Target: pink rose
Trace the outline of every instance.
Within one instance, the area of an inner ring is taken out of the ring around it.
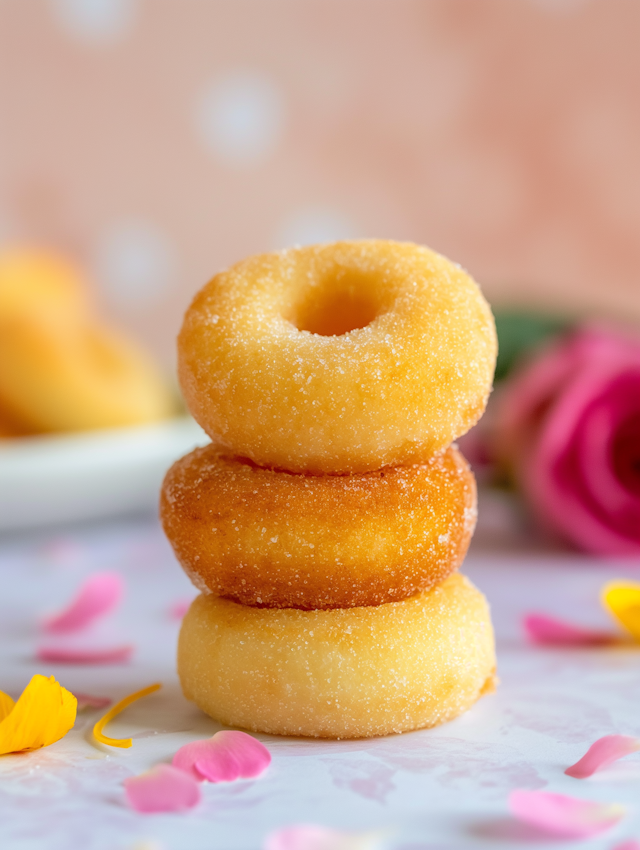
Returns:
[[[497,411],[497,450],[510,464],[523,491],[540,517],[551,527],[582,549],[604,555],[640,555],[640,342],[600,330],[587,328],[553,344],[506,383]]]

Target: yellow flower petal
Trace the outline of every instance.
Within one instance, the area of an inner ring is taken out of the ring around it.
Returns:
[[[11,712],[15,704],[13,699],[8,695],[0,691],[0,723]]]
[[[161,688],[161,683],[156,683],[129,695],[112,707],[95,725],[93,729],[93,734],[98,742],[112,746],[123,748],[128,748],[132,746],[132,739],[115,739],[105,736],[102,731],[106,724],[132,703],[137,700]]]
[[[635,640],[640,641],[640,583],[616,581],[606,584],[602,592],[602,600],[604,605],[618,622],[633,636]]]
[[[13,707],[0,723],[0,754],[37,749],[51,744],[59,740],[73,727],[76,717],[77,701],[75,697],[58,683],[53,676],[47,677],[35,674]]]

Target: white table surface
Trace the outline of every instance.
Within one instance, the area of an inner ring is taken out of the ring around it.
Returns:
[[[563,775],[564,768],[578,759],[595,739],[610,733],[640,735],[640,650],[611,648],[568,650],[533,648],[525,642],[520,624],[523,611],[540,610],[594,626],[609,625],[597,599],[603,582],[619,575],[640,578],[640,564],[600,561],[539,545],[519,531],[510,507],[494,497],[486,497],[478,536],[464,569],[490,599],[497,634],[500,683],[497,693],[484,698],[465,716],[435,729],[368,741],[327,742],[259,736],[270,748],[274,759],[267,775],[255,781],[203,786],[203,804],[188,814],[140,815],[127,807],[121,781],[171,757],[183,743],[213,734],[220,727],[182,697],[175,672],[174,656],[178,625],[167,613],[172,602],[195,595],[153,519],[141,518],[0,539],[0,688],[17,697],[33,673],[54,674],[66,688],[117,699],[156,680],[164,683],[161,691],[130,707],[107,731],[114,737],[133,736],[134,744],[130,750],[103,749],[91,741],[90,729],[100,713],[81,714],[74,730],[58,743],[30,754],[0,756],[0,849],[9,850],[260,850],[267,832],[289,824],[306,822],[352,830],[385,829],[387,850],[428,850],[464,848],[548,848],[574,846],[609,849],[628,837],[640,837],[640,755],[628,757],[584,782]],[[39,616],[64,604],[86,574],[103,569],[118,570],[127,578],[127,598],[107,629],[113,642],[134,642],[136,649],[130,664],[106,666],[45,665],[34,660],[34,650],[41,637],[37,624]],[[629,806],[624,822],[604,837],[583,843],[548,840],[509,819],[506,800],[512,788],[545,789]]]

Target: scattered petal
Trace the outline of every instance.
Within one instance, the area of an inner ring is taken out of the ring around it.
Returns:
[[[76,698],[53,678],[35,674],[20,697],[0,723],[0,754],[32,750],[47,746],[61,739],[74,726],[77,705]],[[5,711],[9,704],[10,698],[4,695],[3,704]]]
[[[77,692],[75,695],[77,700],[77,711],[80,712],[87,710],[95,710],[104,708],[111,704],[112,700],[107,697],[99,697]]]
[[[604,588],[602,594],[603,603],[617,621],[632,635],[635,640],[640,641],[640,583],[620,582],[609,582]]]
[[[303,824],[284,828],[270,834],[263,845],[263,850],[374,850],[379,847],[382,837],[379,832],[345,832],[311,824],[307,825]]]
[[[42,646],[37,650],[37,659],[43,663],[76,664],[110,664],[121,663],[129,661],[135,648],[131,645],[123,645],[114,647],[90,649],[77,649],[66,647]]]
[[[12,710],[15,704],[14,700],[8,695],[0,691],[0,722],[6,718]]]
[[[590,747],[585,755],[576,763],[565,770],[565,774],[575,778],[583,779],[589,777],[602,768],[627,755],[640,750],[640,739],[629,736],[617,735],[608,735],[599,739]]]
[[[583,628],[542,614],[529,614],[524,617],[523,624],[526,634],[533,643],[541,645],[572,646],[595,646],[611,644],[617,640],[617,636],[608,632]]]
[[[588,838],[599,834],[618,824],[625,812],[624,808],[618,804],[605,804],[544,791],[514,790],[509,797],[509,807],[513,815],[518,819],[550,834],[566,838]]]
[[[173,766],[190,773],[197,781],[228,782],[243,778],[256,778],[266,770],[271,761],[271,755],[268,749],[251,735],[238,731],[220,731],[210,738],[193,742],[180,748],[175,755],[172,761]]]
[[[169,610],[169,614],[172,619],[181,620],[187,612],[191,604],[192,600],[180,600],[171,605]]]
[[[109,722],[131,704],[139,699],[156,691],[162,687],[161,683],[156,683],[133,693],[124,698],[114,706],[96,723],[93,729],[93,735],[98,742],[112,746],[123,748],[128,748],[132,746],[132,739],[113,739],[103,734],[103,730],[107,723]]]
[[[88,578],[81,586],[76,596],[66,609],[57,615],[48,618],[44,624],[44,628],[50,633],[67,633],[83,629],[95,620],[113,610],[119,603],[123,594],[123,579],[118,573],[110,572],[96,574]]]
[[[166,764],[161,764],[138,776],[128,778],[124,781],[125,791],[129,803],[136,811],[144,813],[185,811],[197,805],[201,798],[201,794],[198,782],[191,776],[183,771]]]

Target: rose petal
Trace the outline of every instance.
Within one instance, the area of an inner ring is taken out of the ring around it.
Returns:
[[[286,827],[270,834],[266,839],[262,850],[373,850],[380,845],[381,837],[380,833],[366,832],[344,832],[316,825],[307,824]]]
[[[53,678],[35,674],[20,697],[9,712],[0,723],[0,754],[37,749],[51,744],[61,739],[74,726],[77,705],[76,698]]]
[[[640,584],[629,582],[611,582],[606,585],[602,592],[602,599],[603,603],[617,621],[633,636],[635,640],[640,641]]]
[[[127,778],[124,782],[125,792],[129,803],[136,811],[144,813],[185,811],[196,806],[202,797],[198,783],[188,774],[169,765],[162,764],[141,775]]]
[[[583,628],[542,614],[529,614],[524,617],[523,624],[525,631],[532,642],[539,645],[586,646],[593,646],[610,644],[616,641],[616,635],[602,631]]]
[[[107,723],[120,713],[132,703],[156,691],[162,687],[161,683],[155,683],[126,696],[115,705],[93,726],[93,734],[95,739],[100,743],[121,748],[130,748],[133,742],[131,738],[125,739],[113,739],[103,734],[103,730]]]
[[[640,750],[640,739],[629,736],[617,735],[607,735],[594,742],[583,757],[576,763],[565,770],[565,774],[580,779],[587,778],[598,770],[627,755]]]
[[[238,731],[219,731],[211,738],[193,742],[180,748],[175,755],[172,761],[173,766],[190,773],[197,781],[224,782],[233,781],[240,778],[254,778],[262,774],[270,764],[271,758],[269,750],[251,735]]]
[[[640,850],[640,842],[634,839],[630,839],[616,845],[612,850]]]
[[[181,600],[176,602],[170,607],[169,612],[170,617],[177,620],[181,620],[184,616],[188,610],[191,604],[192,600]]]
[[[514,790],[509,797],[509,807],[513,815],[520,820],[553,835],[569,838],[587,838],[602,833],[617,824],[626,812],[619,804],[605,804],[542,791]]]
[[[39,647],[36,654],[39,661],[47,663],[74,664],[107,664],[122,663],[130,660],[134,647],[130,644],[113,647],[92,649],[76,649],[63,647],[43,646]]]
[[[78,705],[77,710],[79,712],[92,709],[92,710],[104,708],[111,704],[112,700],[106,697],[98,697],[87,694],[75,692]]]
[[[44,624],[44,628],[51,633],[65,633],[79,630],[84,628],[96,619],[104,615],[115,608],[119,603],[123,594],[123,579],[118,573],[110,572],[96,574],[88,578],[81,586],[76,596],[66,609],[57,615],[48,618]]]

